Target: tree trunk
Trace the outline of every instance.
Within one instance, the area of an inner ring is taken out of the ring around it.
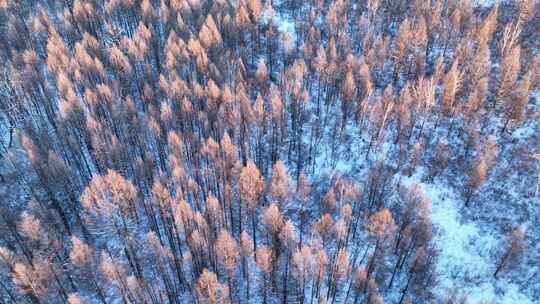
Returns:
[[[257,246],[256,235],[256,227],[255,214],[255,210],[253,210],[251,215],[252,223],[252,234],[253,246],[253,250],[255,258],[255,259],[257,258],[256,253]]]
[[[286,260],[284,277],[283,284],[283,304],[287,304],[288,292],[287,288],[288,286],[288,280],[289,262],[289,257],[287,252]]]
[[[508,249],[506,253],[505,253],[501,259],[501,260],[496,269],[496,270],[493,275],[496,279],[498,274],[502,269],[503,269],[510,254],[511,249]]]
[[[414,274],[411,273],[408,278],[407,281],[407,282],[403,290],[402,295],[400,299],[399,304],[403,304],[402,303],[405,298],[406,294],[407,294],[410,282]]]

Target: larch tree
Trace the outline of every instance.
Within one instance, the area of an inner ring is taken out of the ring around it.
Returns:
[[[274,202],[268,206],[264,212],[263,217],[263,221],[265,225],[268,235],[272,240],[272,244],[275,246],[278,240],[279,234],[284,223],[283,215],[276,204]]]
[[[260,197],[264,188],[264,181],[256,165],[252,161],[248,161],[247,165],[243,167],[238,178],[238,187],[241,200],[246,207],[246,212],[251,215],[252,227],[253,250],[255,251],[257,246],[256,239],[257,224],[255,211],[260,202]]]
[[[291,195],[292,187],[292,182],[287,170],[282,160],[278,160],[272,168],[271,178],[269,181],[268,191],[271,198],[276,201],[281,209],[285,209],[287,205],[289,199]]]
[[[246,298],[249,302],[250,296],[250,285],[251,275],[249,265],[249,256],[253,255],[254,251],[252,247],[252,242],[249,235],[246,231],[242,231],[240,238],[240,243],[239,241],[242,269],[242,273],[244,278],[246,282]]]
[[[509,94],[511,95],[508,99],[504,104],[506,116],[505,122],[501,132],[504,133],[510,121],[514,121],[516,125],[520,124],[524,121],[525,117],[525,111],[529,100],[530,80],[531,74],[527,73],[521,81],[521,83]]]
[[[437,175],[441,173],[448,165],[449,159],[451,156],[451,152],[447,139],[443,139],[438,142],[431,162],[431,166],[428,175],[428,179],[433,179]]]
[[[478,146],[477,156],[476,157],[471,164],[471,168],[466,173],[468,179],[465,190],[465,205],[468,206],[473,195],[482,185],[486,180],[488,176],[490,168],[492,167],[494,162],[497,155],[497,140],[495,136],[491,135],[485,140],[483,144]]]
[[[471,198],[473,194],[485,181],[487,176],[488,166],[485,159],[480,157],[476,159],[473,165],[472,170],[468,171],[468,180],[467,187],[465,193],[465,203],[468,207]]]
[[[293,276],[299,281],[299,288],[297,292],[300,303],[304,303],[306,299],[306,291],[309,286],[310,281],[313,280],[314,271],[316,266],[315,262],[315,258],[310,247],[306,245],[301,248],[296,250],[292,257]]]
[[[136,188],[127,180],[115,171],[109,170],[105,176],[95,175],[81,197],[82,202],[88,215],[87,219],[88,223],[101,230],[105,235],[114,236],[125,246],[125,250],[132,269],[137,273],[140,269],[137,254],[133,240],[132,234],[136,228],[136,224],[139,220],[139,215],[137,214],[138,196]],[[103,241],[107,241],[106,237]]]
[[[303,244],[304,232],[309,215],[308,207],[308,203],[310,198],[311,192],[311,185],[306,175],[301,171],[299,176],[296,193],[297,193],[297,198],[299,206],[299,210],[298,214],[300,223],[299,224],[299,245],[301,248]]]
[[[526,231],[524,226],[519,226],[512,230],[507,236],[502,247],[503,249],[502,253],[499,257],[497,265],[495,271],[493,275],[496,278],[503,269],[508,268],[516,267],[520,259],[523,255],[526,245],[525,237],[526,235]]]
[[[225,304],[229,303],[229,291],[226,285],[220,283],[217,278],[216,274],[215,274],[207,269],[204,269],[195,286],[195,292],[196,298],[199,303],[210,304]]]
[[[502,60],[500,70],[500,74],[498,80],[496,99],[497,103],[505,103],[507,98],[514,89],[517,81],[521,64],[520,63],[520,59],[521,49],[519,45],[513,47],[505,52],[503,51],[504,56]]]
[[[268,285],[269,277],[272,271],[272,262],[274,258],[274,253],[271,247],[264,245],[262,245],[257,248],[256,252],[255,259],[257,265],[261,271],[261,279],[263,283],[262,294],[263,292],[263,302],[264,304],[268,303]]]
[[[279,239],[281,243],[282,249],[280,250],[280,254],[283,258],[285,263],[282,278],[282,291],[283,295],[282,300],[284,303],[288,302],[289,293],[290,277],[290,266],[291,258],[294,248],[296,248],[297,240],[295,229],[292,220],[287,220],[283,225],[279,235]]]
[[[235,279],[235,273],[237,269],[239,261],[240,254],[238,246],[236,242],[227,230],[222,229],[217,240],[215,244],[217,254],[220,260],[220,262],[226,273],[229,289],[229,293],[231,302],[235,302],[234,301],[232,296],[235,291],[232,284]]]
[[[97,296],[102,303],[106,303],[106,294],[100,278],[100,273],[95,270],[98,269],[98,261],[91,247],[76,236],[72,236],[72,248],[69,254],[69,263],[76,269],[74,273],[81,284],[89,284],[91,289],[95,291]]]
[[[67,303],[70,304],[84,304],[85,302],[82,298],[75,293],[72,293],[68,295]]]
[[[378,266],[378,261],[384,258],[386,248],[384,247],[388,246],[388,241],[391,240],[396,228],[395,222],[391,212],[386,208],[371,215],[365,227],[366,230],[371,239],[374,246],[366,271],[367,271],[367,282],[372,277]],[[367,284],[364,287],[364,293],[367,292]]]

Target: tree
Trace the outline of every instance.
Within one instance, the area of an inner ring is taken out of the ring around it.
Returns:
[[[523,226],[519,226],[512,230],[507,236],[503,246],[504,250],[500,256],[496,269],[493,275],[496,279],[501,270],[510,267],[515,267],[519,261],[523,254],[526,245],[525,240],[525,229]]]
[[[21,216],[21,218],[18,229],[21,235],[26,238],[28,246],[29,246],[38,250],[42,250],[50,246],[53,240],[49,239],[49,235],[45,231],[42,226],[41,221],[36,217],[28,212],[24,212]]]
[[[274,165],[272,169],[272,173],[268,188],[271,199],[272,198],[277,202],[279,207],[283,209],[286,208],[286,204],[290,196],[292,189],[292,182],[287,171],[287,169],[282,161],[278,160]]]
[[[315,258],[312,253],[312,249],[308,246],[304,246],[300,249],[297,249],[293,255],[292,260],[293,271],[293,275],[299,282],[299,287],[298,296],[300,300],[300,303],[304,303],[306,296],[306,289],[313,278],[314,273],[316,265]]]
[[[367,269],[367,280],[368,284],[377,266],[377,260],[383,258],[380,254],[384,254],[385,248],[388,244],[388,242],[392,237],[396,229],[395,222],[391,213],[388,209],[385,208],[371,215],[365,227],[366,231],[371,238],[371,242],[375,244]],[[364,285],[364,293],[368,292],[367,287],[368,285]]]
[[[199,303],[210,304],[224,304],[228,303],[228,298],[229,291],[227,287],[219,282],[216,275],[212,272],[208,271],[208,269],[204,269],[197,282],[195,288],[195,292],[196,298]]]
[[[309,181],[306,175],[301,171],[299,177],[297,184],[297,195],[299,203],[299,222],[300,220],[299,227],[299,233],[300,235],[299,246],[302,247],[303,241],[304,231],[307,219],[309,214],[308,215],[307,205],[310,198],[311,192],[311,186]]]
[[[119,174],[112,170],[108,170],[107,174],[103,176],[96,175],[85,190],[81,198],[82,203],[91,216],[96,219],[105,218],[109,218],[114,221],[114,217],[117,216],[121,219],[123,228],[127,229],[127,224],[126,220],[134,220],[137,218],[136,211],[137,190],[132,184]]]
[[[473,195],[481,186],[485,181],[488,175],[490,167],[491,167],[496,157],[497,153],[497,147],[496,138],[493,136],[489,136],[485,141],[484,145],[479,147],[480,151],[478,151],[477,156],[471,165],[471,168],[466,173],[468,177],[468,181],[465,190],[465,205],[468,206],[471,199]]]
[[[272,270],[272,262],[274,253],[270,246],[262,245],[257,248],[255,258],[256,256],[256,264],[260,269],[262,273],[263,289],[263,303],[267,304],[268,290],[268,277]]]
[[[281,251],[281,255],[284,255],[285,263],[285,268],[283,272],[283,303],[288,303],[288,288],[290,284],[289,280],[290,280],[289,274],[290,270],[290,259],[292,255],[293,251],[296,246],[297,240],[294,225],[292,220],[287,220],[284,224],[281,230],[279,235],[279,239],[284,249]]]
[[[232,283],[235,277],[235,272],[237,268],[239,260],[239,249],[237,244],[228,231],[222,229],[220,233],[218,238],[215,243],[216,251],[223,267],[227,275],[228,286],[230,298],[230,302],[234,302],[232,295],[234,291]]]
[[[251,215],[252,223],[252,228],[253,250],[255,251],[257,246],[256,239],[256,232],[257,228],[255,216],[255,208],[258,206],[260,197],[264,187],[264,180],[255,164],[251,161],[252,160],[248,161],[246,166],[242,168],[238,180],[238,184],[239,192],[242,202],[246,205],[246,209],[247,213]]]
[[[332,299],[333,302],[336,298],[338,291],[342,289],[340,285],[341,285],[341,281],[346,280],[351,270],[351,266],[348,258],[348,254],[345,248],[340,248],[331,266],[331,269],[328,275],[328,288],[327,299],[333,298]]]
[[[242,271],[244,278],[246,282],[246,298],[249,302],[250,296],[250,271],[249,266],[248,259],[253,253],[253,249],[251,246],[252,242],[249,237],[248,233],[246,231],[242,231],[240,238],[240,251],[242,262]]]
[[[272,287],[276,287],[277,263],[277,258],[279,253],[278,248],[278,244],[279,236],[281,231],[284,226],[284,222],[283,217],[278,207],[275,203],[270,204],[264,212],[263,216],[263,220],[267,230],[268,235],[269,235],[271,240],[272,246],[276,252],[273,256],[272,263],[271,280],[272,278]]]
[[[84,301],[83,301],[81,297],[74,293],[72,293],[68,295],[68,299],[67,300],[68,304],[83,304],[86,302]]]
[[[50,278],[50,272],[44,264],[37,260],[34,262],[38,262],[35,267],[24,263],[16,263],[13,268],[13,281],[14,285],[18,287],[24,294],[28,294],[33,303],[40,303],[40,298],[47,298],[47,291],[45,287],[44,282]]]
[[[99,268],[102,274],[108,283],[112,285],[120,294],[125,299],[133,300],[133,296],[127,285],[127,272],[123,264],[113,258],[111,255],[104,251],[102,251],[100,257],[100,261]]]
[[[525,23],[529,21],[534,14],[535,10],[535,5],[534,1],[528,0],[523,0],[525,1],[520,1],[519,6],[518,21],[518,25],[524,24]]]
[[[367,224],[366,225],[366,229],[369,234],[374,237],[376,241],[382,241],[389,238],[395,230],[395,223],[391,213],[387,208],[382,210],[371,215]]]
[[[351,69],[348,69],[345,75],[342,86],[342,92],[343,96],[342,105],[342,119],[340,131],[340,135],[342,134],[346,127],[349,112],[350,104],[355,100],[355,94],[357,90],[353,74]]]
[[[522,123],[524,119],[525,110],[529,99],[530,79],[530,73],[527,73],[522,80],[519,86],[512,92],[510,97],[505,103],[506,120],[501,132],[503,133],[506,129],[509,122],[513,120],[518,124]]]
[[[456,59],[453,63],[449,71],[445,76],[443,81],[444,85],[444,89],[441,98],[441,106],[440,110],[444,114],[448,116],[452,116],[454,109],[454,103],[455,97],[460,85],[460,73],[458,69],[459,61]]]
[[[519,45],[513,47],[506,52],[503,57],[500,70],[500,74],[498,80],[498,85],[496,98],[497,102],[501,103],[505,102],[510,93],[514,90],[518,76],[520,68],[520,59],[521,49]]]
[[[106,175],[102,176],[98,175],[94,176],[81,197],[81,201],[88,215],[87,221],[95,227],[110,235],[116,236],[118,241],[122,243],[129,262],[132,269],[137,274],[140,270],[140,266],[134,244],[132,234],[140,217],[137,213],[138,201],[137,189],[131,183],[115,171],[108,170]]]
[[[428,179],[433,179],[437,175],[441,173],[448,165],[449,160],[451,151],[450,150],[448,143],[445,139],[440,140],[435,148],[435,152],[431,162],[431,166],[428,175]]]
[[[412,35],[410,20],[406,19],[401,22],[401,23],[394,41],[395,48],[394,49],[394,56],[396,59],[394,66],[394,70],[393,75],[394,82],[396,82],[398,78],[403,65],[405,65],[406,58],[405,54],[407,50],[407,41],[409,41]]]
[[[106,294],[100,280],[100,274],[96,271],[99,265],[92,248],[77,237],[73,235],[71,239],[72,244],[72,248],[69,254],[69,263],[76,269],[73,274],[78,275],[81,285],[88,284],[96,292],[97,296],[102,303],[106,303]]]

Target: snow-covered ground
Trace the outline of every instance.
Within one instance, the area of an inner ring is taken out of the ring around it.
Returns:
[[[406,185],[415,182],[421,186],[432,201],[431,210],[434,232],[434,239],[440,250],[438,269],[440,282],[439,286],[440,296],[444,297],[446,293],[454,289],[467,294],[470,304],[484,303],[492,301],[499,304],[526,304],[535,302],[522,293],[516,284],[510,283],[503,279],[495,279],[493,275],[496,265],[496,261],[493,257],[494,250],[500,245],[499,239],[485,231],[472,222],[464,222],[459,212],[460,208],[464,208],[462,198],[452,188],[436,183],[431,184],[421,183],[414,177],[401,179]]]

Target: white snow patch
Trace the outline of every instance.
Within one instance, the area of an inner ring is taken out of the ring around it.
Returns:
[[[282,32],[287,32],[291,37],[295,37],[296,34],[294,26],[294,23],[290,21],[285,19],[278,15],[279,16],[275,16],[274,21],[278,26],[279,31]]]
[[[281,14],[275,11],[269,12],[266,10],[262,16],[262,20],[263,24],[267,24],[270,22],[275,25],[280,33],[286,33],[288,37],[288,42],[286,46],[291,47],[296,40],[296,33],[295,26],[294,22],[288,19],[287,16]]]
[[[431,211],[434,229],[434,239],[440,250],[438,269],[440,284],[441,297],[444,297],[446,292],[456,288],[468,294],[468,303],[475,304],[485,301],[495,301],[500,304],[525,304],[534,302],[521,292],[519,286],[501,279],[497,280],[493,278],[496,263],[492,258],[491,252],[500,244],[498,239],[482,230],[474,222],[462,223],[460,213],[460,208],[464,208],[460,195],[455,193],[453,189],[445,185],[420,183],[414,176],[410,178],[404,176],[402,180],[406,185],[416,182],[421,186],[432,201]]]
[[[473,2],[473,6],[478,7],[488,7],[486,8],[492,7],[500,1],[494,0],[476,0],[474,1]]]

